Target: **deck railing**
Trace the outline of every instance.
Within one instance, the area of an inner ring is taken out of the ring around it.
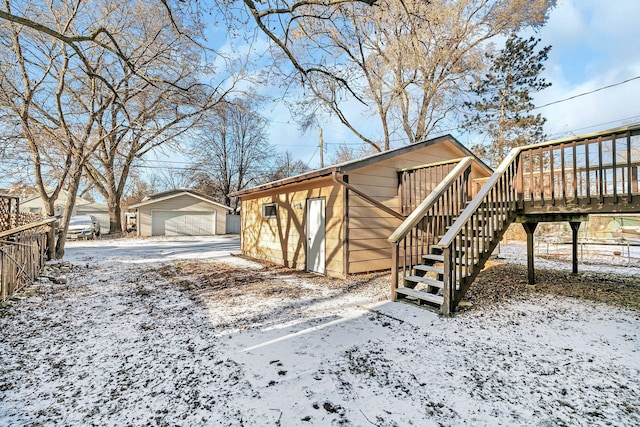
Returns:
[[[392,299],[395,299],[396,288],[398,290],[399,275],[403,278],[410,274],[412,267],[422,261],[422,255],[430,253],[431,247],[453,222],[466,204],[468,199],[469,178],[471,171],[472,158],[468,157],[458,161],[458,163],[441,181],[412,212],[388,239],[392,244]]]
[[[573,140],[565,140],[521,148],[519,161],[521,170],[519,186],[522,190],[524,208],[559,206],[570,206],[600,204],[616,205],[621,202],[632,203],[634,196],[638,194],[640,185],[640,129],[635,128]]]
[[[513,149],[491,177],[460,215],[437,245],[442,248],[444,257],[443,314],[451,314],[497,245],[510,223],[519,215],[552,213],[557,214],[582,214],[616,212],[621,211],[640,212],[638,171],[640,166],[640,125],[579,138],[556,141]]]
[[[456,166],[462,159],[458,158],[442,162],[428,164],[398,170],[398,179],[399,185],[401,213],[406,216],[412,213],[417,207]]]
[[[47,228],[59,218],[52,217],[37,222],[0,232],[0,300],[4,300],[28,284],[33,282],[40,272],[45,262]]]

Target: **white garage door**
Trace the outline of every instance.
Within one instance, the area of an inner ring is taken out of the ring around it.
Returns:
[[[183,235],[215,235],[215,212],[190,212],[168,211],[153,211],[151,215],[152,217],[152,235],[166,235],[170,236]]]

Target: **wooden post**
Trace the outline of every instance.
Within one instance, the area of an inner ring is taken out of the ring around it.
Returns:
[[[570,222],[570,226],[572,230],[572,273],[577,275],[578,271],[578,257],[577,253],[578,243],[578,231],[581,224],[580,222]]]
[[[524,229],[527,235],[527,245],[528,285],[533,286],[535,285],[534,260],[534,243],[533,236],[538,224],[537,222],[526,222],[522,224]]]
[[[444,257],[443,298],[443,303],[441,307],[441,312],[443,316],[451,316],[453,313],[453,293],[452,284],[455,280],[455,272],[454,267],[452,264],[451,247],[446,247],[443,252]]]
[[[398,285],[398,279],[399,257],[399,244],[392,244],[391,271],[391,301],[395,301],[397,297],[396,292]]]

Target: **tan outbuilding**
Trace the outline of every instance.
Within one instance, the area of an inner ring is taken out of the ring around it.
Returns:
[[[232,194],[241,197],[241,250],[244,255],[297,269],[344,278],[347,274],[390,269],[391,246],[387,239],[400,224],[462,158],[471,157],[473,161],[470,178],[481,181],[491,175],[492,170],[453,137],[448,135],[266,184]]]
[[[216,202],[209,196],[190,189],[178,189],[152,195],[146,198],[142,202],[129,206],[137,211],[137,236],[152,236],[165,235],[169,236],[184,235],[220,235],[226,233],[226,215],[233,209]]]

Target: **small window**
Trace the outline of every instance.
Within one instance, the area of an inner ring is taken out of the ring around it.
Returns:
[[[271,203],[269,204],[263,204],[262,207],[262,214],[263,218],[275,218],[277,215],[277,207],[275,203]]]

